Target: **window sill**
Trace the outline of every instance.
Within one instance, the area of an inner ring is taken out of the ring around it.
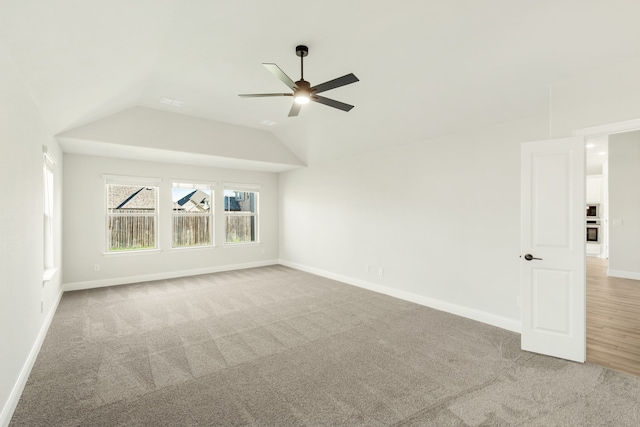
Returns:
[[[180,252],[183,251],[204,250],[212,250],[216,248],[218,246],[214,245],[200,245],[202,246],[197,246],[177,247],[173,247],[169,250],[172,251]]]
[[[55,275],[57,271],[57,268],[48,268],[50,269],[45,269],[43,273],[43,285],[52,280]]]
[[[162,252],[162,250],[160,249],[150,249],[148,250],[127,250],[119,251],[103,252],[104,257],[105,256],[114,256],[133,255],[156,254]]]
[[[224,247],[238,247],[255,246],[259,246],[263,244],[260,242],[240,242],[238,243],[226,243],[225,242]]]

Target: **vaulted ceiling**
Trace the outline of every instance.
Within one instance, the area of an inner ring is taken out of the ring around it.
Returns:
[[[265,0],[0,0],[0,47],[8,52],[55,135],[135,107],[146,107],[269,132],[307,164],[428,139],[477,127],[548,113],[549,83],[640,55],[639,0],[456,0],[408,1],[355,0],[349,1]],[[296,44],[308,44],[310,52],[305,61],[305,78],[313,85],[353,72],[360,82],[322,94],[356,106],[349,114],[316,103],[305,106],[298,117],[287,118],[292,98],[239,99],[238,93],[282,92],[288,89],[260,65],[264,62],[274,62],[296,81],[299,76],[299,61],[294,52]],[[181,108],[160,103],[162,96],[185,102]],[[276,123],[270,126],[261,123],[265,120]]]

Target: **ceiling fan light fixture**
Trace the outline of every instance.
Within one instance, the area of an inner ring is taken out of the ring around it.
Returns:
[[[302,104],[300,105],[306,104],[310,102],[310,98],[308,94],[306,93],[296,93],[294,100],[297,104]]]
[[[294,102],[301,105],[309,103],[311,96],[311,90],[310,83],[301,78],[299,81],[295,82],[297,88],[294,92]]]

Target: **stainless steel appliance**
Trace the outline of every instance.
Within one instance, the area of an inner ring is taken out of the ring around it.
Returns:
[[[600,243],[601,235],[601,228],[599,220],[587,220],[586,229],[586,243]]]

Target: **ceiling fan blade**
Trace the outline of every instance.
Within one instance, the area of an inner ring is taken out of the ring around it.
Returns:
[[[263,63],[262,65],[273,74],[280,80],[290,88],[293,89],[297,89],[297,86],[294,81],[290,78],[274,63]]]
[[[342,110],[346,112],[350,111],[355,106],[331,99],[322,96],[312,95],[311,100],[328,106]]]
[[[310,89],[312,91],[316,93],[320,93],[326,91],[339,87],[353,83],[357,82],[360,80],[352,73],[315,86]]]
[[[293,96],[293,94],[291,93],[268,93],[266,94],[240,94],[237,96],[244,97],[268,97],[287,96]]]
[[[302,106],[302,104],[297,104],[299,103],[294,102],[288,115],[288,117],[293,117],[298,116],[299,113]]]

